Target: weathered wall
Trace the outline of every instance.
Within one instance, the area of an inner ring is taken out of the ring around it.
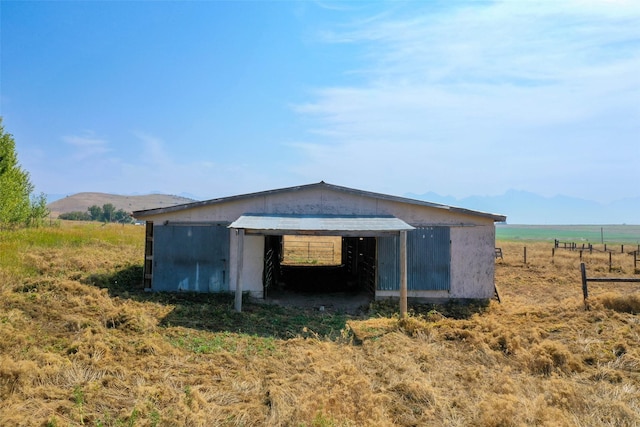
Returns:
[[[244,235],[243,253],[242,282],[242,288],[243,292],[249,292],[252,297],[263,298],[263,286],[262,279],[264,263],[264,236],[248,236]],[[230,291],[235,292],[237,280],[237,259],[238,237],[232,229],[230,241],[231,241],[230,254]]]
[[[449,292],[435,291],[416,291],[416,296],[459,298],[489,298],[493,295],[494,275],[495,226],[492,218],[460,212],[453,211],[445,207],[426,206],[385,199],[379,199],[364,195],[325,188],[312,187],[299,190],[263,194],[252,197],[241,197],[173,212],[165,212],[147,216],[143,219],[153,220],[155,224],[170,223],[195,223],[232,222],[245,213],[373,215],[392,215],[414,226],[451,226],[451,288]],[[249,291],[253,296],[261,297],[263,292],[262,277],[264,250],[264,236],[245,236],[243,266],[243,291]],[[230,238],[229,273],[229,290],[234,291],[236,286],[237,242],[236,233],[232,231]],[[379,296],[388,296],[382,292]]]
[[[245,198],[196,207],[192,209],[158,214],[148,218],[156,223],[161,223],[165,221],[176,222],[219,222],[223,221],[232,222],[245,213],[302,214],[378,215],[393,215],[412,225],[420,226],[435,225],[494,224],[492,219],[450,211],[444,208],[407,204],[391,200],[378,199],[327,189],[311,188],[290,193],[279,193],[257,196],[253,198]]]
[[[466,226],[462,227],[450,226],[450,254],[451,258],[450,269],[450,287],[449,291],[425,290],[408,290],[408,296],[412,297],[437,300],[451,298],[460,299],[464,298],[487,299],[493,297],[494,285],[494,264],[495,228],[493,224],[481,226]],[[382,289],[377,285],[376,298],[399,297],[398,284],[395,284],[394,289]],[[399,280],[399,273],[396,271],[389,274],[394,274],[395,280]],[[383,266],[379,266],[378,271],[383,271]]]
[[[494,257],[495,239],[495,225],[491,225],[471,227],[452,227],[451,232],[451,286],[450,298],[476,298],[487,299],[492,297],[494,292],[494,273],[495,261]]]
[[[223,225],[199,226],[161,226],[154,226],[154,244],[153,277],[152,289],[156,291],[218,292],[228,291],[228,278],[227,273],[229,242],[229,229]]]

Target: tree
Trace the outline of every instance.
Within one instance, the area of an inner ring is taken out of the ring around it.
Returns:
[[[121,223],[128,223],[132,222],[132,220],[131,216],[127,212],[122,209],[120,209],[115,212],[113,220],[116,222]]]
[[[104,204],[102,208],[103,212],[103,220],[106,222],[110,222],[114,221],[115,207],[113,204],[109,203],[105,204]]]
[[[0,116],[0,228],[11,227],[21,224],[26,225],[37,225],[50,213],[46,207],[46,198],[43,193],[33,198],[31,197],[34,187],[30,181],[29,174],[20,167],[15,148],[15,142],[11,134],[5,133]]]
[[[89,213],[92,221],[101,221],[103,218],[103,213],[102,208],[96,205],[92,205],[92,206],[88,208]]]
[[[86,221],[90,221],[92,220],[91,215],[87,212],[76,211],[72,211],[72,212],[63,213],[58,216],[58,218],[63,220]]]
[[[30,214],[27,225],[32,226],[37,226],[41,225],[45,217],[49,215],[50,212],[47,206],[47,201],[45,193],[41,193],[36,196],[31,196],[31,209]]]

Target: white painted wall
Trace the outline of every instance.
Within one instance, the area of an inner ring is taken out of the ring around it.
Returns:
[[[495,225],[468,227],[451,227],[451,283],[450,298],[474,298],[489,299],[494,295],[495,241]]]
[[[259,298],[263,298],[263,281],[262,281],[264,262],[264,236],[250,236],[244,235],[244,241],[243,250],[242,287],[242,292],[249,292],[252,297]],[[230,276],[229,287],[231,292],[235,291],[237,282],[238,250],[238,237],[233,229],[230,238],[231,243],[230,252]]]

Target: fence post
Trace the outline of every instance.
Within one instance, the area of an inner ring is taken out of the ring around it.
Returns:
[[[622,243],[621,248],[621,253],[624,253],[624,246]]]
[[[583,252],[581,249],[579,253],[580,255],[579,254],[580,258],[580,261],[582,261],[583,256]]]
[[[524,250],[524,264],[528,263],[527,262],[527,249],[525,245]]]
[[[613,253],[609,252],[609,272],[613,271],[612,270],[612,254]]]
[[[581,263],[580,267],[581,271],[582,285],[584,304],[585,306],[585,310],[589,310],[588,302],[588,288],[587,283],[586,268],[584,263]]]
[[[555,248],[556,247],[552,248],[552,259],[554,257],[555,253]]]

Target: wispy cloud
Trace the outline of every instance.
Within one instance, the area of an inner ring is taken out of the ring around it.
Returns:
[[[106,139],[98,137],[91,131],[86,131],[79,135],[71,135],[63,136],[62,140],[69,145],[73,147],[74,151],[71,157],[76,160],[84,160],[90,157],[103,155],[110,152],[109,143]]]
[[[378,187],[392,186],[391,182],[413,180],[415,191],[437,190],[454,192],[460,196],[503,191],[522,180],[532,191],[553,192],[554,182],[541,176],[545,168],[566,168],[563,179],[580,180],[566,166],[570,161],[574,170],[594,167],[599,156],[591,154],[605,143],[611,150],[633,151],[629,131],[638,129],[640,89],[640,13],[639,2],[582,1],[556,2],[449,2],[436,8],[430,3],[417,13],[413,2],[410,15],[399,11],[391,18],[385,15],[361,25],[359,20],[348,30],[335,31],[324,41],[356,44],[362,49],[361,84],[351,86],[316,88],[311,101],[296,107],[298,113],[316,120],[309,132],[309,140],[295,144],[309,163],[297,171],[315,175],[324,169],[348,171],[365,161],[370,169],[390,172],[369,178],[381,182]],[[614,156],[625,171],[635,168],[627,155]]]

